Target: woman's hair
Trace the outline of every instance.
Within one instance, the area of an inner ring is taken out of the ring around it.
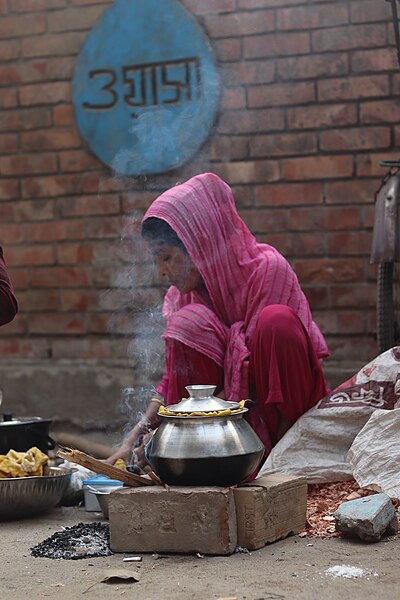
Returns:
[[[176,233],[166,221],[155,217],[149,217],[142,223],[141,235],[144,239],[150,242],[172,246],[175,246],[187,253],[186,248]]]

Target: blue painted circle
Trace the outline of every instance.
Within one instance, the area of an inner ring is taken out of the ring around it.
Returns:
[[[189,160],[198,150],[210,133],[218,105],[219,89],[218,74],[212,51],[203,32],[190,13],[174,0],[115,0],[88,35],[76,66],[73,79],[73,99],[76,122],[81,135],[98,158],[118,173],[126,175],[157,174],[176,168]]]

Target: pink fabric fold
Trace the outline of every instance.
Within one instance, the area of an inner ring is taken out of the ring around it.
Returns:
[[[266,306],[276,304],[288,305],[299,317],[310,337],[317,356],[321,358],[329,355],[325,341],[318,327],[312,320],[309,305],[292,268],[283,256],[272,246],[258,243],[238,214],[230,187],[215,174],[205,173],[192,178],[187,182],[170,189],[156,199],[146,213],[143,220],[153,216],[165,220],[178,235],[203,278],[209,297],[204,299],[196,292],[182,294],[173,285],[168,291],[165,298],[163,313],[167,322],[165,337],[180,341],[210,357],[216,353],[211,347],[215,340],[215,326],[217,322],[221,332],[221,347],[217,352],[219,365],[221,350],[224,354],[223,361],[226,397],[235,401],[248,395],[248,360],[253,336],[260,311]],[[198,319],[206,322],[209,317],[213,319],[213,333],[207,334],[207,327],[203,328],[201,338],[195,338]],[[179,315],[174,314],[184,307],[191,307]],[[222,342],[226,328],[225,348]]]

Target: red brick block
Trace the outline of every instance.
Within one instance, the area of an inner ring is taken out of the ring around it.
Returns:
[[[24,229],[18,225],[14,224],[4,224],[3,219],[0,223],[0,235],[1,243],[6,245],[11,244],[20,244],[25,241],[25,233]],[[13,261],[10,257],[11,248],[7,248],[7,262],[13,263]]]
[[[25,245],[23,246],[9,246],[7,249],[8,260],[15,266],[27,266],[50,265],[54,264],[55,258],[54,248],[49,245],[37,245],[31,246]]]
[[[86,312],[100,309],[99,308],[99,295],[97,291],[89,290],[61,290],[60,293],[61,311],[66,312]]]
[[[88,287],[90,279],[88,271],[85,269],[69,267],[54,267],[50,269],[48,268],[44,269],[40,268],[32,270],[32,288],[53,288],[57,289],[62,288]]]
[[[303,286],[303,290],[309,303],[312,310],[316,308],[325,308],[329,306],[329,299],[328,290],[326,286],[322,287],[318,286]]]
[[[4,89],[6,88],[1,88],[0,101],[0,109],[4,109],[16,108],[18,104],[17,90],[12,88]]]
[[[52,340],[52,356],[55,358],[75,358],[78,356],[83,359],[104,358],[110,358],[117,355],[113,351],[114,343],[107,337],[106,339],[102,339],[96,336],[95,339],[81,338],[76,339],[72,338],[63,339],[59,340],[55,339]],[[126,356],[126,353],[121,352],[121,356]]]
[[[326,179],[349,177],[353,174],[353,155],[342,155],[340,156],[322,156],[286,159],[282,164],[282,178],[289,180]]]
[[[82,220],[67,220],[65,221],[39,222],[31,223],[26,224],[26,236],[27,240],[33,242],[44,241],[48,242],[55,241],[81,239],[85,239],[86,235],[85,224]]]
[[[250,139],[249,145],[251,157],[284,156],[307,154],[314,154],[317,150],[317,138],[315,133],[296,133],[294,134],[283,134],[275,135],[255,136]]]
[[[109,217],[105,219],[91,219],[87,224],[86,230],[88,238],[99,238],[103,239],[110,238],[119,238],[122,230],[121,219],[120,217]]]
[[[29,175],[37,173],[51,173],[56,172],[58,168],[56,156],[53,154],[30,154],[28,155],[4,156],[0,158],[0,174],[4,176],[8,176]]]
[[[16,133],[12,134],[0,134],[0,153],[3,154],[15,153],[18,148],[18,137]]]
[[[360,107],[360,119],[361,123],[398,123],[400,118],[400,102],[397,100],[380,100],[378,101],[362,103]]]
[[[243,210],[240,212],[241,216],[251,231],[256,234],[268,232],[272,231],[276,232],[288,230],[288,222],[289,216],[288,211],[284,208],[280,209],[269,209],[247,210]]]
[[[61,33],[43,36],[44,37],[35,37],[23,39],[21,42],[21,51],[22,57],[27,58],[51,56],[56,56],[75,55],[79,53],[87,34],[86,32],[70,32],[66,33]]]
[[[306,183],[272,184],[268,184],[264,186],[255,186],[255,206],[259,207],[288,206],[305,205],[309,204],[313,205],[322,203],[323,199],[323,189],[321,183]]]
[[[138,192],[140,191],[130,191],[125,193],[121,197],[121,209],[122,213],[135,213],[139,210],[146,210],[154,200],[156,196],[156,192],[148,191]],[[235,141],[233,139],[233,145],[235,145]],[[228,140],[232,138],[227,138]]]
[[[80,172],[84,171],[85,172],[92,170],[98,170],[102,166],[99,160],[85,150],[76,150],[72,151],[59,152],[59,159],[60,171],[65,173]]]
[[[330,27],[349,23],[349,9],[347,4],[336,2],[332,4],[322,5],[315,5],[299,7],[283,8],[277,12],[277,29],[284,30],[315,29],[318,28]]]
[[[353,125],[357,123],[357,108],[356,104],[328,104],[326,105],[318,105],[290,108],[288,110],[288,125],[289,129],[317,129],[342,126],[347,125]]]
[[[248,61],[244,62],[241,62],[229,64],[225,64],[222,70],[222,73],[224,84],[230,86],[246,85],[268,83],[274,80],[275,74],[275,64],[271,61]]]
[[[364,180],[357,179],[341,182],[331,182],[326,184],[325,192],[326,202],[329,204],[362,204],[374,202],[374,195],[375,191],[378,187],[380,180]]]
[[[68,315],[47,313],[45,314],[38,314],[34,313],[29,316],[28,324],[29,334],[32,335],[75,335],[80,334],[82,335],[86,333],[86,328],[84,315]]]
[[[320,54],[282,59],[277,60],[277,69],[278,77],[283,80],[311,79],[342,75],[346,75],[349,71],[349,62],[348,55],[344,53],[336,53],[332,54]]]
[[[114,552],[169,552],[198,553],[214,555],[225,555],[233,553],[237,542],[237,529],[235,505],[233,491],[214,487],[171,487],[167,492],[161,485],[142,488],[125,488],[112,493],[109,500],[110,546]]]
[[[35,338],[35,341],[12,339],[0,339],[0,355],[3,356],[21,358],[48,358],[48,347],[47,340]]]
[[[381,47],[385,45],[387,40],[387,29],[385,24],[373,24],[371,25],[354,25],[325,29],[312,32],[312,45],[313,51],[318,52],[345,50],[349,50],[363,48]]]
[[[223,110],[229,110],[242,109],[246,107],[246,93],[244,87],[238,87],[234,88],[224,88],[222,92],[221,105]]]
[[[0,66],[0,84],[3,85],[5,84],[10,85],[18,83],[21,81],[21,77],[19,69],[17,63],[9,63]],[[5,90],[2,90],[2,94],[3,94]]]
[[[57,245],[57,263],[61,265],[78,265],[92,262],[94,253],[94,247],[93,243],[86,243],[82,242],[80,243],[65,243]]]
[[[22,16],[13,16],[2,18],[0,21],[0,39],[11,39],[17,37],[21,37],[40,34],[45,32],[46,26],[45,15],[26,15]]]
[[[0,111],[0,131],[4,132],[9,131],[17,131],[34,129],[42,127],[49,127],[51,124],[51,113],[50,109],[46,107],[47,108],[36,108]]]
[[[13,321],[3,326],[2,327],[2,336],[11,336],[9,337],[16,336],[20,337],[26,335],[28,331],[27,326],[27,317],[20,312],[14,319]]]
[[[88,6],[83,10],[80,8],[72,8],[56,11],[49,13],[47,17],[48,31],[51,32],[58,32],[82,30],[88,30],[95,24],[107,7],[104,5],[98,5],[94,6]]]
[[[314,86],[307,82],[290,83],[250,86],[247,91],[249,107],[254,108],[270,106],[278,106],[296,104],[302,104],[315,101],[316,98]]]
[[[13,286],[16,291],[23,290],[27,289],[30,285],[30,270],[23,268],[13,268],[10,263],[6,256],[8,270],[13,284]]]
[[[244,38],[243,45],[244,57],[252,59],[264,57],[269,58],[278,56],[282,56],[302,54],[306,54],[310,52],[310,43],[308,33],[301,32],[288,35],[285,33],[279,34],[255,35]]]
[[[74,196],[61,199],[60,205],[61,215],[64,217],[78,216],[104,215],[119,214],[119,197],[116,195],[103,195],[101,196]]]
[[[183,0],[182,3],[186,8],[192,12],[197,15],[217,13],[232,12],[235,10],[236,6],[235,0]]]
[[[214,171],[223,179],[231,185],[238,184],[260,183],[268,181],[274,181],[278,180],[280,176],[279,165],[277,161],[267,160],[269,161],[256,161],[252,162],[248,161],[244,162],[232,162],[227,164],[215,165]]]
[[[15,220],[20,222],[39,221],[49,220],[54,219],[55,213],[55,203],[51,200],[22,201],[21,199],[18,203],[14,203],[14,210]]]
[[[279,130],[284,128],[284,114],[283,110],[276,108],[271,109],[225,111],[221,116],[218,126],[218,132],[224,134],[242,134],[267,131]]]
[[[318,316],[318,324],[324,334],[341,334],[350,335],[366,333],[367,332],[367,328],[365,316],[363,312],[358,310],[344,310],[342,311],[336,310],[334,311],[325,311]]]
[[[5,41],[0,41],[0,61],[8,61],[17,59],[19,55],[19,40],[9,40]]]
[[[351,233],[344,233],[328,234],[327,241],[327,246],[329,255],[352,255],[369,256],[371,251],[372,237],[372,233],[364,231],[355,231]]]
[[[83,191],[85,180],[81,175],[57,175],[59,176],[28,178],[24,179],[22,183],[22,194],[24,198],[39,198],[54,197],[75,194]]]
[[[222,38],[224,39],[214,40],[213,45],[217,57],[219,61],[224,62],[232,62],[240,60],[242,57],[242,40],[239,38]]]
[[[63,7],[67,5],[67,0],[9,0],[10,7],[10,11],[23,13],[28,12],[41,11],[45,11]]]
[[[396,54],[392,48],[379,48],[377,49],[352,52],[351,61],[352,72],[376,72],[381,73],[385,71],[394,71],[398,69]]]
[[[389,128],[379,127],[367,127],[362,128],[357,128],[337,129],[319,133],[320,149],[324,151],[340,151],[363,150],[383,148],[389,148],[391,145],[391,132]]]
[[[339,307],[354,308],[363,307],[375,308],[376,298],[376,284],[361,282],[356,286],[350,284],[346,285],[335,285],[331,286],[330,291],[333,305]]]
[[[53,107],[53,122],[54,126],[59,127],[63,127],[72,125],[76,124],[75,123],[74,113],[71,105],[61,105]]]
[[[75,57],[57,57],[55,58],[51,58],[26,60],[18,65],[18,72],[21,79],[24,83],[47,82],[55,80],[70,80],[73,74],[75,63]]]
[[[373,0],[361,0],[363,1],[352,2],[350,5],[351,22],[354,23],[376,22],[383,21],[389,21],[391,17],[390,3],[379,4]]]
[[[210,156],[211,160],[224,162],[234,160],[245,160],[249,157],[248,150],[248,144],[249,138],[242,136],[238,137],[226,136],[218,136],[212,140],[210,148]],[[149,206],[154,197],[152,197],[148,206]]]
[[[326,256],[326,248],[325,237],[319,233],[297,232],[296,233],[293,243],[294,251],[294,255],[297,257],[304,256],[302,257],[311,256]]]
[[[54,311],[60,308],[59,295],[58,291],[48,290],[30,290],[18,294],[18,301],[20,310],[24,312],[33,312]]]
[[[301,283],[309,283],[326,284],[336,282],[357,282],[363,279],[364,275],[364,260],[355,258],[339,258],[335,259],[327,258],[316,258],[311,260],[303,259],[297,259],[292,263]]]
[[[8,13],[8,7],[7,0],[0,0],[0,15],[4,15]]]
[[[22,132],[20,137],[21,149],[24,151],[32,151],[61,150],[81,147],[81,140],[76,130],[51,128],[53,129],[38,130],[36,131]]]
[[[249,12],[243,12],[239,14],[224,14],[212,16],[205,16],[204,21],[205,27],[209,35],[213,38],[219,38],[252,35],[274,30],[274,15],[272,11],[266,10],[265,11]]]
[[[388,75],[372,75],[368,76],[350,77],[345,78],[324,80],[317,82],[318,98],[323,101],[332,100],[349,100],[353,99],[385,96],[389,96],[389,79]]]
[[[20,88],[19,93],[20,102],[21,106],[28,106],[48,104],[56,104],[70,101],[71,93],[71,86],[69,82],[53,82],[49,83],[44,83],[27,85]]]
[[[379,165],[380,161],[394,160],[398,160],[399,155],[398,152],[385,153],[381,152],[380,153],[360,154],[356,157],[356,172],[357,176],[368,177],[383,177],[388,169]]]
[[[0,200],[9,200],[19,198],[20,193],[19,190],[19,182],[16,180],[0,180]]]

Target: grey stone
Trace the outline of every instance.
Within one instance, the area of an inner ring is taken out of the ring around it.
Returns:
[[[354,500],[348,501],[341,504],[334,514],[336,522],[336,529],[346,535],[358,537],[364,541],[373,542],[379,541],[384,533],[394,525],[395,511],[391,498],[385,494],[377,494]]]

